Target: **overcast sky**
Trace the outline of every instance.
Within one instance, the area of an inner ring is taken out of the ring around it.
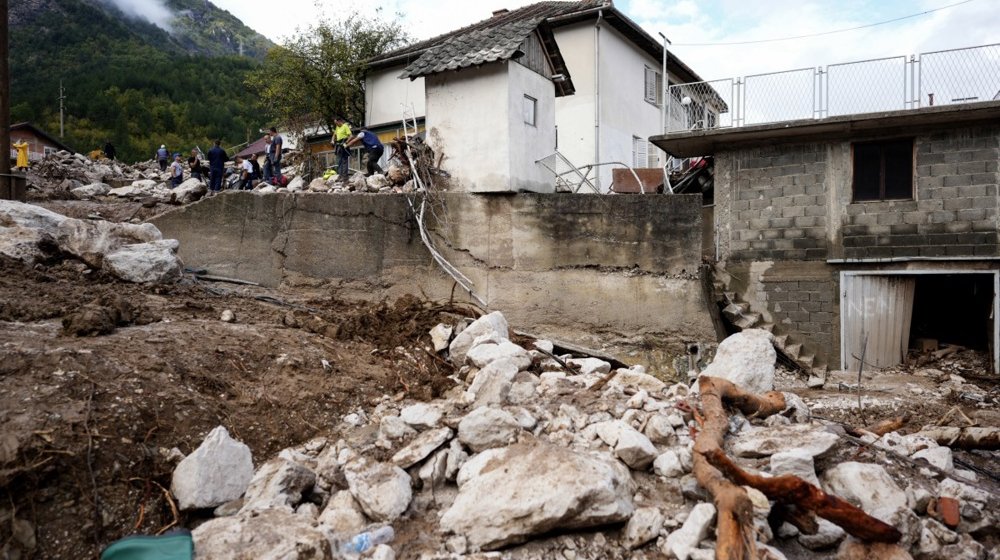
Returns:
[[[747,41],[820,33],[892,19],[952,4],[962,0],[769,0],[750,2],[743,0],[616,0],[615,5],[655,37],[661,31],[675,43],[670,52],[682,59],[706,80],[851,61],[1000,42],[1000,0],[975,0],[930,14],[866,29],[805,39],[746,45],[722,46],[688,46],[684,44]],[[384,17],[401,17],[410,33],[418,39],[428,38],[489,17],[492,9],[513,8],[532,3],[524,0],[491,0],[486,2],[463,0],[377,0],[365,3],[343,0],[287,0],[263,2],[242,0],[212,0],[276,42],[323,16],[337,19],[353,9],[373,13],[379,9]]]

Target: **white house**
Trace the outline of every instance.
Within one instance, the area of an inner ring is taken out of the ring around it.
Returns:
[[[433,127],[432,109],[426,101],[428,85],[421,76],[403,75],[406,67],[434,46],[445,43],[457,35],[473,33],[486,34],[513,22],[542,18],[552,32],[576,93],[555,98],[555,142],[550,153],[556,149],[575,165],[617,162],[634,167],[658,167],[666,164],[664,153],[650,144],[647,139],[661,133],[662,71],[663,46],[607,0],[583,0],[576,2],[542,2],[511,11],[498,9],[490,18],[464,28],[385,54],[370,61],[366,87],[366,119],[370,126],[389,135],[399,129],[404,112]],[[700,77],[674,55],[667,57],[670,83],[701,82]],[[595,182],[602,191],[610,189],[613,164],[599,168]],[[454,117],[463,120],[494,109],[488,106],[480,106],[474,110]],[[500,140],[493,134],[492,142]]]

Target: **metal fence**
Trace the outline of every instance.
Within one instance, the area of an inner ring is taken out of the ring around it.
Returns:
[[[1000,43],[967,48],[923,53],[919,55],[890,57],[711,81],[671,85],[667,97],[667,132],[678,132],[709,128],[735,127],[803,119],[818,119],[832,116],[900,110],[947,104],[1000,100]]]

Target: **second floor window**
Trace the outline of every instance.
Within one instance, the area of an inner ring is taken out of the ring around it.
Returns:
[[[661,73],[647,66],[645,67],[644,84],[644,96],[645,100],[658,106],[662,103],[663,82]]]
[[[858,142],[853,144],[853,201],[908,200],[913,198],[913,138],[871,142]]]

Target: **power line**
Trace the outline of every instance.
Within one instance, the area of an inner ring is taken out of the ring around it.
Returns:
[[[784,41],[815,37],[841,33],[879,26],[925,15],[972,2],[973,0],[962,0],[962,1],[917,13],[869,24],[848,28],[841,29],[818,33],[769,39],[729,42],[701,43],[677,43],[673,46],[729,46],[755,44]]]

